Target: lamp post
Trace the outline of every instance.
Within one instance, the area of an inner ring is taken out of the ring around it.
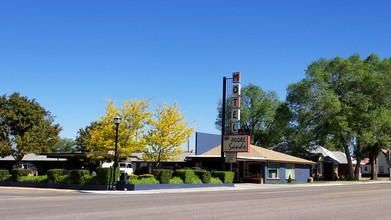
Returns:
[[[121,121],[121,118],[117,115],[113,118],[113,122],[116,124],[116,128],[115,143],[114,155],[113,172],[113,179],[112,177],[113,183],[113,190],[114,188],[114,183],[116,182],[115,178],[116,174],[116,169],[118,166],[117,150],[118,142],[118,127]]]

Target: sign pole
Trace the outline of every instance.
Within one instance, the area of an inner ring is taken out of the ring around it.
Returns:
[[[225,126],[226,118],[226,77],[223,77],[223,92],[221,116],[222,120],[221,126],[222,126],[221,132],[222,130],[221,139],[221,167],[222,171],[225,171],[225,166],[224,149],[223,143],[224,141],[225,130],[226,124]]]

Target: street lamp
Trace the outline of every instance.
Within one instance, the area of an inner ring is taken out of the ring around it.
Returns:
[[[114,187],[114,183],[116,182],[115,178],[116,174],[116,169],[118,166],[117,150],[118,136],[118,127],[121,121],[121,119],[117,114],[113,119],[113,121],[116,125],[116,129],[115,144],[114,155],[113,172],[113,189]]]

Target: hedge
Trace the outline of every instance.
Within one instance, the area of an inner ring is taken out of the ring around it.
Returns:
[[[235,174],[234,172],[228,171],[215,171],[212,175],[213,177],[217,177],[218,178],[224,183],[233,183],[234,178]]]
[[[171,178],[172,180],[172,177],[173,171],[169,169],[156,169],[152,172],[154,172],[154,175],[156,179],[160,181],[160,183],[164,184],[168,184],[170,180]]]
[[[215,177],[211,177],[209,184],[222,184],[222,182],[219,178]]]
[[[210,180],[212,176],[211,172],[206,170],[195,170],[195,174],[201,179],[203,183],[210,183]]]
[[[169,180],[169,184],[183,184],[184,183],[182,179],[179,177],[173,177],[173,178]]]
[[[68,178],[64,177],[69,175],[69,174],[67,170],[63,169],[49,169],[51,170],[47,170],[47,181],[50,183],[67,183],[64,181],[68,181],[69,180],[69,176]]]
[[[47,182],[47,175],[43,175],[41,176],[20,176],[19,178],[19,182],[28,182],[39,183],[43,183]]]
[[[89,170],[81,169],[78,169],[70,171],[70,182],[73,184],[80,184],[83,176],[85,176],[90,175],[90,171]]]
[[[11,170],[11,178],[9,178],[13,181],[19,181],[19,178],[22,176],[27,176],[29,175],[29,171],[28,169],[16,168]]]
[[[112,168],[98,168],[96,172],[97,174],[97,181],[99,184],[106,185],[111,184],[117,181],[120,175],[120,171],[119,168],[116,168],[115,177],[113,181],[112,177],[114,169]]]
[[[187,184],[201,184],[202,182],[195,173],[195,171],[194,170],[186,169],[187,170],[181,169],[183,170],[176,170],[176,176],[180,177],[186,185]]]
[[[159,181],[154,178],[156,177],[143,177],[145,178],[135,179],[130,179],[128,180],[128,184],[135,184],[133,185],[140,184],[160,184],[160,182]]]
[[[11,176],[8,170],[6,169],[0,169],[0,181],[4,181],[9,179]]]

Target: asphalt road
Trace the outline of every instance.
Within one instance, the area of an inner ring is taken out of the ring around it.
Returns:
[[[90,193],[82,193],[74,191],[15,188],[0,187],[0,219],[83,219],[225,219],[315,219],[372,219],[391,219],[391,182],[386,183],[364,184],[349,184],[329,186],[318,185],[304,186],[274,186],[260,185],[253,187],[238,187],[234,190],[200,191],[193,192],[149,193],[116,192]]]

